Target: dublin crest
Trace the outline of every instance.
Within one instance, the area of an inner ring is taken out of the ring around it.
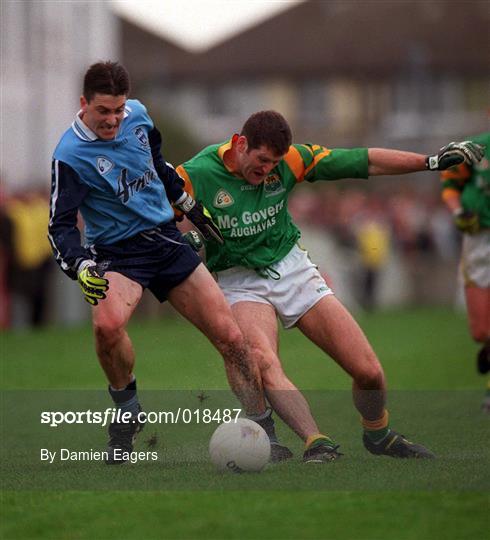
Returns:
[[[114,166],[114,163],[106,157],[104,156],[100,156],[98,157],[97,158],[97,169],[101,175],[105,175],[106,174],[112,170]]]
[[[136,127],[133,131],[138,140],[142,146],[146,146],[145,147],[149,145],[149,142],[148,137],[144,130],[140,127]]]

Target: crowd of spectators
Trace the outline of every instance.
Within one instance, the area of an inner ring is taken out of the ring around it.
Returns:
[[[297,189],[290,199],[289,208],[294,220],[306,233],[304,237],[308,248],[307,234],[312,231],[325,237],[335,248],[337,253],[348,255],[355,267],[350,273],[353,278],[352,288],[357,303],[366,310],[373,310],[378,303],[377,294],[387,266],[394,261],[407,278],[402,284],[406,289],[404,297],[408,303],[451,303],[454,299],[457,277],[457,264],[460,245],[460,236],[453,224],[451,216],[441,201],[438,189],[431,190],[402,186],[365,189],[357,187],[340,187],[336,184],[321,184]],[[325,273],[329,273],[329,260],[325,265]]]
[[[19,192],[9,196],[0,193],[0,328],[7,328],[14,326],[40,327],[48,321],[48,299],[52,286],[51,280],[54,263],[50,246],[47,237],[47,228],[49,216],[48,194],[44,190],[32,189]]]
[[[379,305],[379,292],[387,266],[395,257],[410,278],[403,285],[411,289],[405,297],[416,303],[431,301],[431,294],[427,295],[427,288],[435,288],[440,279],[440,268],[449,268],[449,277],[455,283],[460,238],[453,224],[449,213],[442,203],[438,192],[405,187],[370,189],[355,187],[339,187],[336,183],[300,187],[291,196],[289,208],[293,218],[303,231],[306,244],[312,231],[325,240],[325,251],[328,242],[341,254],[348,254],[354,267],[351,271],[353,297],[359,306],[370,311]],[[51,320],[47,299],[53,286],[52,274],[55,267],[47,237],[49,213],[47,193],[33,189],[7,197],[0,194],[0,328],[22,325],[36,327]],[[325,267],[326,277],[330,278],[332,260],[327,253]]]

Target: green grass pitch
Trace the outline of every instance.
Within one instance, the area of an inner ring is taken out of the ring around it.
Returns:
[[[305,393],[320,426],[340,443],[344,456],[332,465],[306,466],[299,461],[303,448],[299,439],[277,420],[279,436],[296,453],[293,461],[268,467],[261,475],[217,475],[209,462],[206,447],[215,424],[147,425],[135,447],[145,451],[152,436],[156,437],[159,460],[109,468],[98,462],[40,463],[39,450],[42,446],[102,449],[106,442],[105,429],[87,425],[50,428],[39,423],[40,410],[85,410],[91,403],[101,409],[110,406],[101,370],[96,361],[90,327],[1,334],[2,428],[2,485],[0,538],[103,539],[253,539],[302,539],[371,540],[387,538],[395,540],[481,539],[487,536],[490,524],[490,471],[489,418],[478,410],[486,382],[473,367],[477,347],[470,341],[464,316],[444,309],[416,309],[381,313],[357,318],[384,364],[389,387],[389,407],[393,428],[433,449],[439,457],[434,461],[402,461],[372,456],[363,449],[358,415],[351,404],[349,378],[296,330],[281,333],[281,353],[287,373]],[[203,336],[181,319],[171,317],[156,321],[134,321],[129,330],[137,353],[136,371],[140,395],[146,410],[238,406],[228,392],[221,360]],[[198,398],[202,392],[208,397],[202,404]]]

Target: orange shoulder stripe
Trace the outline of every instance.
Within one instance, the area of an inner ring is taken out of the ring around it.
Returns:
[[[302,182],[304,179],[305,169],[303,159],[300,153],[294,146],[290,146],[288,151],[283,158],[286,163],[295,177],[297,182]]]
[[[307,144],[301,144],[302,148],[306,149],[311,155],[313,155],[313,151],[311,146]]]
[[[319,147],[315,148],[316,147],[313,148],[318,149],[323,148],[323,151],[320,153],[315,155],[313,161],[305,171],[304,175],[306,176],[324,157],[328,156],[331,152],[332,151],[328,149],[323,147]]]
[[[231,140],[226,143],[225,143],[218,148],[218,154],[221,159],[223,159],[223,156],[226,151],[230,149],[232,145],[232,141]]]
[[[221,145],[218,149],[218,155],[226,169],[230,172],[232,172],[231,171],[224,161],[224,154],[229,150],[232,148],[233,142],[235,142],[238,137],[238,134],[234,134],[229,141]]]

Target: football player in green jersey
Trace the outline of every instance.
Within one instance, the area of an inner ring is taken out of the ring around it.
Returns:
[[[258,358],[264,389],[268,400],[277,413],[305,442],[304,462],[327,462],[339,457],[338,446],[330,437],[321,433],[312,416],[307,401],[284,373],[278,354],[277,316],[286,329],[295,326],[307,337],[329,355],[353,378],[353,401],[362,418],[364,446],[373,454],[405,458],[432,458],[435,454],[418,444],[414,444],[390,428],[385,404],[386,390],[384,373],[380,363],[362,331],[348,311],[334,295],[306,253],[298,244],[300,232],[292,221],[287,208],[288,195],[298,183],[405,173],[427,170],[441,170],[463,162],[472,164],[482,157],[483,148],[472,142],[450,143],[435,154],[429,156],[408,152],[377,148],[332,149],[310,144],[291,144],[291,130],[286,120],[274,110],[254,113],[246,122],[241,131],[226,142],[210,146],[176,169],[187,185],[185,190],[205,205],[224,237],[224,245],[207,245],[207,263],[222,289],[243,332]]]
[[[474,143],[486,145],[484,158],[473,166],[463,163],[441,173],[443,199],[453,214],[456,227],[463,233],[461,264],[470,331],[474,340],[482,345],[477,357],[477,369],[483,375],[490,371],[490,131],[471,138]],[[490,386],[488,386],[482,406],[483,411],[490,413]]]

